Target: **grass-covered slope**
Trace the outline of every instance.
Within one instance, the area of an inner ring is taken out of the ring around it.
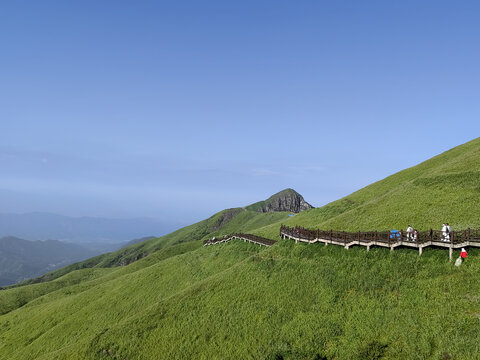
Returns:
[[[127,265],[160,250],[165,249],[173,245],[189,242],[195,242],[194,246],[198,247],[202,244],[197,240],[204,240],[216,236],[220,236],[237,232],[249,232],[267,225],[284,221],[288,218],[289,212],[280,212],[260,213],[253,211],[240,208],[234,208],[221,211],[207,219],[180,229],[172,233],[162,237],[149,240],[126,247],[114,252],[100,255],[81,262],[70,265],[56,271],[51,272],[37,278],[28,280],[20,285],[30,284],[52,280],[76,270],[88,268],[101,268]]]
[[[299,225],[307,227],[353,231],[404,229],[410,224],[419,230],[440,229],[443,222],[447,222],[455,229],[480,228],[480,167],[480,137],[460,146],[456,147],[418,165],[395,174],[320,208],[308,210],[299,214],[284,223],[288,225]],[[276,236],[279,224],[275,224],[259,232],[265,236]]]
[[[478,349],[480,306],[479,251],[471,251],[469,258],[460,269],[445,261],[445,253],[440,250],[428,250],[421,258],[408,250],[391,251],[378,249],[367,252],[360,248],[346,250],[340,247],[298,244],[285,240],[268,249],[239,241],[202,248],[182,254],[162,258],[158,252],[125,267],[79,270],[53,282],[64,282],[63,286],[16,309],[0,316],[0,359],[259,359],[475,359]],[[50,284],[44,283],[6,290],[0,293],[2,305],[8,299],[21,296],[18,292]],[[84,281],[77,282],[77,276],[85,276]]]
[[[230,209],[159,239],[150,240],[49,275],[52,280],[0,291],[0,359],[371,359],[476,359],[479,352],[480,324],[480,250],[470,249],[467,261],[459,268],[454,267],[443,250],[429,249],[420,257],[410,249],[394,250],[353,248],[347,251],[341,247],[299,244],[284,239],[268,249],[237,241],[206,247],[201,247],[201,240],[234,232],[255,233],[278,240],[279,223],[350,230],[402,228],[407,222],[420,229],[437,226],[447,220],[454,228],[479,227],[478,183],[480,144],[478,139],[376,183],[322,208],[305,211],[290,218],[287,213],[260,213],[246,209]]]

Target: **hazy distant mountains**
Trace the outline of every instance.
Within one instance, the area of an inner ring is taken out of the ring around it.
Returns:
[[[123,246],[143,241],[149,239],[153,236],[161,236],[176,229],[179,224],[168,224],[152,219],[145,218],[129,219],[116,219],[85,217],[76,218],[41,212],[24,214],[0,214],[0,286],[10,285],[31,277],[37,277],[49,271],[107,252],[116,250]]]
[[[72,263],[86,259],[98,253],[75,244],[64,243],[56,240],[42,241],[29,241],[13,237],[0,238],[0,286],[10,285],[28,278],[39,276],[46,272],[65,266]]]
[[[152,239],[154,237],[147,237],[135,239],[128,242],[116,243],[86,243],[81,245],[54,240],[38,241],[30,241],[10,236],[0,238],[0,287],[14,284],[23,280],[40,276],[47,272],[58,269],[73,263],[77,262],[133,244]]]
[[[183,224],[169,224],[153,219],[146,218],[124,219],[111,219],[105,218],[83,217],[76,218],[47,213],[34,212],[36,213],[18,214],[0,214],[0,237],[7,236],[13,236],[25,239],[34,240],[50,240],[52,239],[78,243],[118,243],[147,236],[160,236],[170,232],[181,226]]]

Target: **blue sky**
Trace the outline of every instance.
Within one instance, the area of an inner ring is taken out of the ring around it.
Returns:
[[[145,216],[189,223],[206,217],[224,208],[245,205],[265,198],[284,188],[293,187],[316,207],[346,195],[370,183],[477,137],[480,129],[480,49],[479,3],[475,1],[152,1],[38,1],[4,2],[0,5],[0,109],[1,133],[0,153],[0,212],[48,211],[62,214],[119,217]]]

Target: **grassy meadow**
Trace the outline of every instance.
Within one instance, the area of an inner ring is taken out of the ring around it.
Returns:
[[[479,251],[473,250],[463,267],[456,268],[450,263],[442,250],[427,250],[421,258],[408,249],[396,250],[377,249],[367,252],[362,248],[344,249],[340,247],[302,244],[295,245],[292,241],[283,240],[269,249],[238,241],[203,248],[155,261],[147,261],[148,257],[128,266],[100,270],[84,269],[66,276],[61,287],[32,300],[19,309],[7,312],[0,317],[1,340],[0,357],[6,359],[182,359],[189,358],[212,359],[426,359],[474,359],[479,350],[480,326],[480,306]],[[21,289],[49,284],[45,283],[10,289],[2,293],[2,301],[21,295]],[[79,283],[77,276],[85,277]]]

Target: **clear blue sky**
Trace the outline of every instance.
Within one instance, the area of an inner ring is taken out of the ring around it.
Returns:
[[[179,1],[44,1],[4,1],[0,6],[0,212],[48,211],[61,214],[121,217],[147,216],[189,223],[204,218],[224,208],[250,204],[289,186],[293,188],[318,207],[382,178],[479,136],[480,124],[480,3],[476,1]]]

